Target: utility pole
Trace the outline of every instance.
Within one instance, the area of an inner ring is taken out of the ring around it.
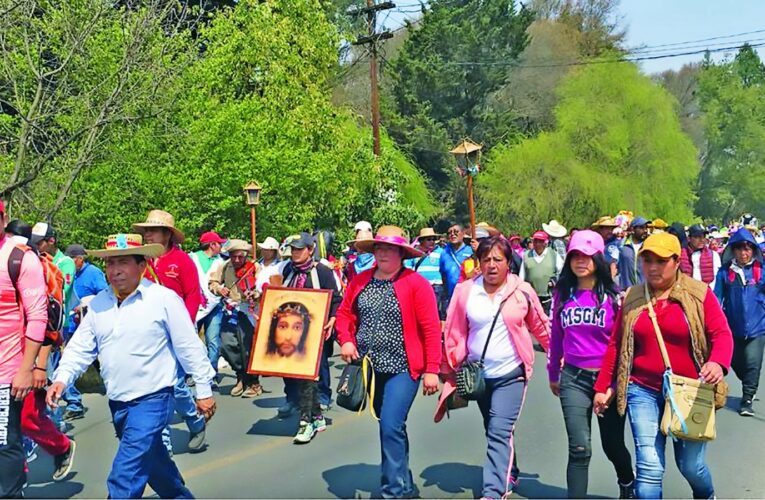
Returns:
[[[390,9],[395,8],[394,2],[384,2],[377,4],[375,0],[366,0],[367,8],[356,8],[349,12],[352,15],[366,15],[368,27],[368,36],[359,36],[353,45],[369,45],[370,59],[371,103],[371,117],[373,136],[373,151],[375,156],[380,157],[380,124],[379,101],[378,78],[378,60],[377,62],[378,51],[377,44],[382,41],[394,37],[389,31],[376,32],[376,20],[378,12]]]

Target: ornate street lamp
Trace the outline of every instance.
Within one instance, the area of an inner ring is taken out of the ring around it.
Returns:
[[[252,250],[251,250],[253,261],[256,257],[256,248],[257,244],[256,233],[256,207],[260,201],[261,186],[255,181],[251,181],[244,187],[245,201],[246,205],[250,207],[251,223],[251,238]]]
[[[475,239],[476,222],[473,191],[473,177],[480,172],[480,163],[482,146],[473,142],[468,139],[463,139],[450,153],[454,155],[457,163],[457,172],[463,177],[467,177],[467,195],[472,239]]]

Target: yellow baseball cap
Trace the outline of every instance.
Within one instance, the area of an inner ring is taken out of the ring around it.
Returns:
[[[649,236],[644,242],[642,247],[639,252],[639,256],[646,252],[651,252],[662,258],[668,258],[674,256],[680,256],[681,252],[681,247],[679,239],[670,233],[663,232],[661,233],[655,233]]]

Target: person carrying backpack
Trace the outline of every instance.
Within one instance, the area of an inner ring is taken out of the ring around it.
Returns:
[[[17,247],[12,239],[5,234],[6,217],[4,203],[0,202],[0,414],[7,416],[0,421],[0,497],[21,497],[26,480],[25,457],[22,443],[21,418],[23,401],[33,389],[34,381],[35,361],[45,336],[47,318],[46,311],[45,285],[40,261],[31,252],[13,252]],[[9,271],[9,262],[12,252],[19,263],[20,271],[17,286],[13,285]]]

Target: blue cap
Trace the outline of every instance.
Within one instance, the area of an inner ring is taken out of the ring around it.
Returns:
[[[632,228],[639,226],[644,226],[648,224],[648,220],[642,217],[636,217],[631,221],[630,226]]]
[[[314,246],[314,239],[312,235],[306,232],[302,232],[297,239],[290,241],[289,246],[293,248],[300,249],[306,248]]]

